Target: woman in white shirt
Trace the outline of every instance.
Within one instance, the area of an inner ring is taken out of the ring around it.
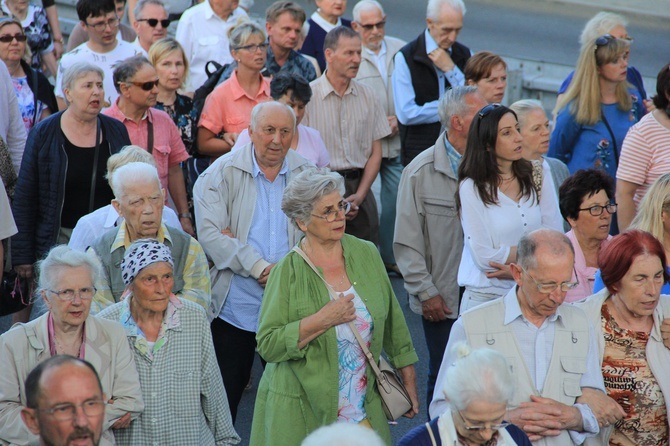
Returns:
[[[562,221],[557,204],[555,190],[551,187],[544,188],[542,176],[534,176],[532,163],[522,158],[522,140],[516,115],[510,108],[494,103],[482,108],[471,123],[466,150],[459,168],[459,192],[457,200],[464,232],[464,249],[459,269],[458,278],[459,285],[466,288],[460,312],[501,296],[508,292],[514,284],[508,265],[516,261],[516,246],[521,236],[541,227],[546,227],[562,231]]]

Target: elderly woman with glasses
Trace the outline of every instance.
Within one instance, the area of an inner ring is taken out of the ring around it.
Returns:
[[[565,302],[573,302],[582,299],[592,294],[594,290],[595,275],[598,268],[598,258],[601,251],[611,238],[609,234],[612,217],[617,209],[617,204],[612,202],[614,197],[614,182],[603,170],[589,169],[578,171],[564,181],[559,190],[559,204],[562,216],[569,224],[572,229],[565,234],[573,244],[575,255],[573,281],[580,283],[577,287],[569,291],[566,295]]]
[[[216,158],[230,151],[240,133],[249,126],[252,110],[257,103],[270,101],[270,80],[260,73],[265,67],[267,46],[266,35],[260,26],[252,22],[244,22],[229,30],[230,53],[238,64],[229,79],[216,87],[206,99],[198,125],[197,145],[200,154]]]
[[[665,252],[662,245],[652,234],[639,230],[629,230],[613,238],[601,252],[598,261],[606,288],[577,305],[585,311],[595,329],[606,392],[611,400],[608,408],[595,412],[601,427],[599,436],[587,440],[586,445],[664,445],[669,443],[668,417],[670,397],[670,351],[665,347],[661,326],[664,319],[670,317],[670,298],[660,294],[662,285],[668,278]],[[579,402],[589,403],[590,390],[586,389]]]
[[[95,283],[99,274],[97,260],[87,254],[60,245],[53,248],[39,264],[39,286],[37,294],[44,300],[49,310],[46,314],[26,324],[18,324],[0,337],[0,362],[2,369],[0,376],[0,444],[37,444],[38,438],[22,423],[20,415],[21,409],[26,406],[25,380],[29,372],[42,361],[53,356],[66,354],[84,359],[92,364],[100,377],[103,391],[108,402],[101,445],[115,445],[113,432],[125,430],[142,411],[144,406],[137,372],[130,349],[125,339],[123,328],[117,323],[99,319],[89,315],[91,300],[95,292]]]
[[[259,354],[268,362],[259,386],[252,425],[251,444],[285,446],[298,445],[314,429],[337,421],[363,424],[372,428],[389,443],[391,439],[388,424],[383,412],[381,399],[375,384],[375,377],[349,323],[351,322],[369,348],[374,361],[378,361],[383,349],[402,377],[412,400],[412,408],[404,415],[411,418],[418,413],[418,399],[416,389],[414,364],[418,359],[401,309],[395,296],[377,249],[373,244],[345,234],[346,217],[350,205],[341,197],[344,191],[343,178],[338,174],[324,169],[305,170],[292,179],[284,191],[281,208],[288,217],[305,235],[296,247],[274,267],[267,283],[260,314],[257,336]]]
[[[170,444],[208,446],[237,444],[241,440],[233,428],[225,391],[216,359],[209,324],[203,307],[172,295],[174,262],[168,247],[154,239],[138,239],[129,246],[120,265],[123,281],[126,286],[125,299],[103,310],[97,316],[121,323],[135,360],[146,405],[143,414],[125,430],[116,433],[117,444],[130,446],[155,444],[166,445]]]
[[[546,177],[541,176],[539,181],[535,178],[531,162],[523,158],[522,137],[515,112],[500,104],[494,103],[482,108],[472,121],[468,136],[466,149],[461,161],[458,174],[459,186],[457,201],[464,232],[464,249],[458,272],[458,284],[465,287],[460,312],[506,294],[514,285],[509,265],[516,261],[517,243],[523,235],[542,227],[561,230],[562,226],[555,191],[552,187],[544,187]]]
[[[446,379],[442,391],[449,402],[450,409],[431,421],[415,428],[401,439],[397,446],[429,446],[437,444],[447,445],[484,446],[531,446],[530,441],[525,433],[518,427],[504,420],[508,405],[514,394],[515,382],[510,366],[503,355],[491,349],[471,349],[466,343],[458,343],[452,348],[451,355],[454,359],[452,366],[446,371]]]

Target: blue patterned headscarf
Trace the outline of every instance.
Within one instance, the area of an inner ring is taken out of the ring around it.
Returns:
[[[172,268],[174,265],[170,249],[165,245],[153,239],[141,239],[132,243],[124,255],[121,265],[122,278],[126,286],[132,283],[141,270],[154,263],[161,262],[168,262]]]

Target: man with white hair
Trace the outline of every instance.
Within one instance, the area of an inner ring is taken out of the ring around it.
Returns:
[[[300,233],[280,209],[283,191],[292,176],[314,165],[289,148],[295,131],[295,116],[289,107],[277,102],[264,102],[253,107],[249,129],[250,143],[217,159],[197,180],[193,190],[197,231],[202,244],[214,265],[211,271],[213,287],[209,313],[214,345],[226,392],[233,421],[236,417],[237,408],[245,387],[249,381],[255,353],[259,314],[266,283],[272,267],[299,241]]]
[[[394,67],[393,56],[407,43],[399,39],[385,35],[385,27],[387,19],[381,4],[375,0],[361,0],[354,6],[352,27],[361,37],[363,45],[361,63],[355,79],[373,89],[380,101],[385,112],[391,131],[390,135],[381,139],[382,157],[379,174],[381,178],[381,209],[379,237],[380,254],[388,270],[399,273],[393,253],[393,236],[396,213],[396,202],[399,183],[403,168],[400,158],[400,143],[398,123],[394,105],[391,77]]]
[[[115,197],[112,204],[120,216],[126,219],[118,227],[107,232],[97,239],[90,247],[97,255],[101,262],[103,272],[101,282],[96,284],[97,292],[93,299],[91,310],[94,314],[121,300],[126,287],[123,281],[119,266],[127,248],[133,241],[144,238],[156,239],[170,248],[174,263],[174,284],[172,292],[178,296],[201,305],[205,310],[209,309],[211,290],[209,271],[206,257],[200,244],[193,238],[180,229],[162,224],[164,196],[156,168],[144,162],[132,162],[118,168],[113,174],[111,183]]]
[[[166,37],[168,28],[170,22],[166,8],[161,0],[140,0],[135,7],[134,11],[135,19],[133,27],[137,35],[136,39],[133,43],[141,54],[148,58],[148,52],[152,44],[161,39]]]
[[[427,8],[426,30],[415,39],[403,47],[395,56],[395,68],[393,74],[393,83],[395,107],[399,122],[403,164],[407,165],[420,152],[433,145],[440,133],[441,127],[437,114],[438,100],[448,88],[465,84],[464,67],[471,54],[470,49],[456,41],[463,25],[463,19],[466,9],[462,0],[429,0]]]

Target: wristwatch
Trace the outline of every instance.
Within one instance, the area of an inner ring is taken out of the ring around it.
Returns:
[[[185,212],[187,213],[179,213],[178,216],[181,220],[181,218],[185,218],[192,219],[192,214],[189,212]]]

